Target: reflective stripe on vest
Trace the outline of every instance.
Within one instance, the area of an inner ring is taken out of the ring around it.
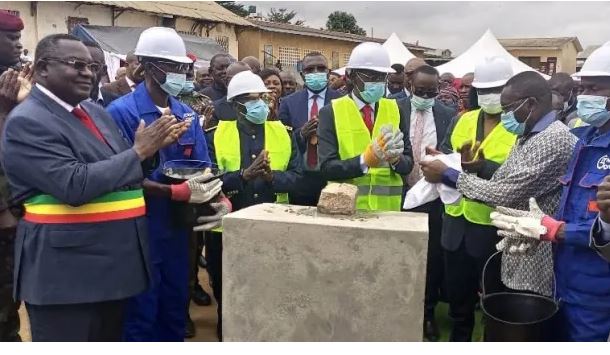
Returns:
[[[220,121],[218,126],[214,135],[214,144],[217,162],[220,169],[229,172],[237,171],[241,169],[241,154],[239,133],[236,120],[232,121]],[[264,123],[265,133],[265,149],[268,153],[272,171],[286,171],[290,160],[291,152],[291,139],[284,125],[279,121],[267,121]],[[278,193],[276,196],[276,203],[288,203],[288,193]]]
[[[480,147],[477,153],[482,152],[486,159],[501,164],[505,161],[513,146],[516,141],[517,136],[507,131],[500,122],[495,127],[481,143]],[[476,224],[487,225],[491,225],[491,221],[489,216],[493,209],[487,205],[464,197],[454,204],[445,205],[445,212],[449,215],[456,217],[463,215],[466,220]],[[474,145],[476,141],[478,119],[481,109],[464,113],[458,120],[451,136],[451,145],[457,153],[461,147],[468,143]]]
[[[45,224],[80,223],[85,223],[104,222],[128,219],[144,216],[146,210],[142,189],[137,190],[114,192],[99,197],[86,204],[76,207],[68,205],[49,195],[37,195],[27,200],[24,204],[25,211],[24,220],[34,223]]]
[[[381,99],[378,104],[376,117],[372,135],[368,131],[358,107],[348,95],[331,101],[334,116],[339,156],[340,160],[347,160],[361,155],[372,141],[371,137],[377,137],[382,126],[390,124],[394,130],[399,130],[400,114],[396,101],[391,99]],[[393,171],[389,167],[370,168],[364,176],[340,182],[353,184],[357,186],[359,192],[357,202],[357,209],[376,211],[400,211],[403,188],[403,181],[401,176]]]

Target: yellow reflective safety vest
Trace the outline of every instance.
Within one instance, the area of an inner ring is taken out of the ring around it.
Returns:
[[[229,172],[234,172],[241,169],[241,154],[239,133],[236,120],[232,121],[220,121],[218,126],[214,135],[214,143],[216,158],[219,169]],[[275,171],[286,171],[290,160],[292,146],[290,137],[285,126],[279,121],[267,121],[264,123],[265,135],[265,139],[264,148],[268,151],[271,169]],[[276,193],[276,203],[288,203],[288,193]]]
[[[507,131],[500,122],[488,135],[482,142],[476,154],[480,152],[484,154],[485,159],[501,164],[505,161],[517,139],[516,135]],[[493,208],[485,204],[462,197],[456,204],[445,205],[445,212],[449,215],[456,217],[463,215],[468,221],[476,224],[487,225],[491,225],[490,214],[493,210]],[[474,146],[476,139],[478,119],[481,110],[477,109],[463,114],[459,119],[455,126],[450,139],[451,144],[456,153],[464,144],[469,143]]]
[[[372,141],[372,137],[379,136],[381,126],[391,124],[394,130],[399,130],[400,116],[398,105],[394,99],[381,99],[378,104],[373,132],[371,137],[368,129],[356,104],[348,95],[331,101],[334,115],[334,119],[338,144],[338,152],[340,160],[347,160],[361,155]],[[363,176],[339,182],[349,183],[358,186],[357,208],[362,210],[377,211],[400,211],[403,189],[403,181],[401,176],[393,171],[388,167],[369,168],[367,173]]]

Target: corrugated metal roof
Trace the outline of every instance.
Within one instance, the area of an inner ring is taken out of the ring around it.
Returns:
[[[355,42],[371,42],[384,43],[386,39],[375,38],[340,32],[316,29],[304,26],[256,20],[250,20],[254,25],[263,30],[273,32],[287,33],[299,35],[308,35],[320,37]],[[423,50],[433,50],[430,48],[408,43],[404,43],[408,49]]]
[[[187,1],[165,2],[141,1],[85,1],[91,3],[117,7],[123,9],[128,9],[136,11],[155,13],[161,15],[165,14],[196,19],[208,20],[209,21],[227,23],[243,26],[253,26],[250,22],[219,5],[211,1]]]
[[[596,50],[602,46],[600,45],[590,45],[592,46],[587,46],[582,52],[578,53],[577,58],[578,59],[583,59],[583,60],[588,58],[592,52]]]
[[[559,48],[570,42],[574,42],[575,45],[578,52],[582,51],[582,47],[577,37],[558,37],[556,38],[521,38],[499,39],[498,40],[504,47],[516,49],[517,48]]]

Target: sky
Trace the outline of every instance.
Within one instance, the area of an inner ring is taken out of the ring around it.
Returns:
[[[421,45],[438,49],[450,49],[455,57],[467,49],[480,38],[488,28],[499,38],[546,37],[577,37],[584,48],[589,45],[598,45],[610,41],[610,2],[445,2],[423,2],[419,1],[407,2],[361,1],[322,2],[308,1],[237,1],[243,4],[256,6],[258,11],[266,15],[270,8],[286,8],[297,12],[295,19],[305,20],[305,25],[316,28],[325,27],[327,18],[330,13],[337,10],[345,11],[354,15],[359,25],[370,35],[372,29],[374,37],[386,38],[395,31],[402,41]]]

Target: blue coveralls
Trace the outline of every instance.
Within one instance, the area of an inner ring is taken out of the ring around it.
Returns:
[[[596,127],[586,126],[572,131],[579,139],[575,147],[573,156],[566,174],[560,178],[563,190],[559,209],[555,218],[565,222],[565,239],[557,244],[555,251],[555,272],[557,283],[557,293],[562,302],[556,323],[559,340],[568,341],[606,341],[610,332],[610,264],[601,258],[589,245],[590,231],[593,223],[598,215],[596,200],[597,187],[610,172],[610,133],[599,135]]]
[[[189,260],[188,255],[190,230],[186,228],[179,228],[171,225],[171,202],[169,198],[163,197],[146,196],[146,202],[150,247],[151,273],[152,277],[150,289],[131,299],[126,307],[124,337],[125,341],[184,341],[184,336],[188,296]],[[191,159],[210,161],[204,135],[198,123],[198,116],[192,109],[170,96],[169,105],[172,113],[179,121],[191,117],[194,121],[188,131],[175,143],[159,151],[159,164],[152,172],[144,175],[149,179],[156,182],[165,183],[161,168],[166,160]],[[151,99],[143,82],[133,92],[114,101],[107,109],[127,139],[132,143],[141,118],[148,126],[162,115]]]

